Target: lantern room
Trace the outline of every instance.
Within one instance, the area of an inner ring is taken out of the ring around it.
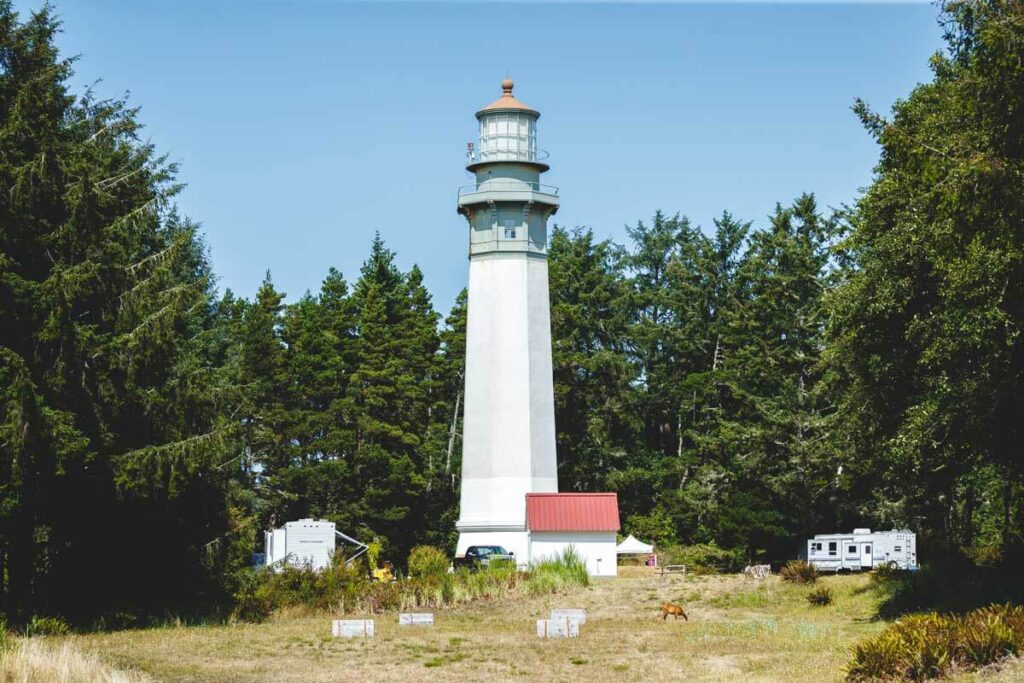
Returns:
[[[537,149],[537,123],[540,113],[513,97],[514,82],[507,78],[501,84],[503,94],[499,99],[477,112],[476,116],[479,122],[479,146],[471,153],[469,167],[472,171],[477,164],[499,162],[518,162],[535,163],[546,157],[546,153]],[[538,164],[546,170],[546,165]]]

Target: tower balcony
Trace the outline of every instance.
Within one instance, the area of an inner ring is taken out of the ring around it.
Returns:
[[[538,182],[524,181],[516,179],[502,179],[491,179],[459,187],[458,192],[460,203],[463,196],[485,192],[515,192],[538,193],[558,197],[559,187],[542,184]],[[529,200],[528,196],[523,200]]]
[[[560,188],[535,182],[504,178],[496,178],[460,187],[458,191],[458,212],[463,213],[469,207],[483,204],[494,205],[504,203],[521,204],[525,206],[536,205],[547,205],[551,213],[556,212],[560,203],[558,195]]]
[[[478,149],[471,149],[467,155],[467,170],[474,171],[480,167],[488,164],[503,163],[509,163],[526,164],[542,172],[546,171],[550,168],[546,161],[550,154],[546,150],[538,149],[534,146],[523,144],[519,145],[513,144],[497,146],[483,141]]]

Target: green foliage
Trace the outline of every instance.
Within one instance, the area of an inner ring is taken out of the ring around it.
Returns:
[[[235,602],[234,617],[242,621],[257,622],[265,620],[275,610],[288,607],[305,607],[318,610],[335,609],[343,610],[357,604],[373,604],[384,599],[380,594],[384,589],[377,587],[385,584],[371,584],[366,575],[365,568],[354,563],[348,566],[338,563],[318,572],[309,567],[297,567],[286,564],[280,567],[244,571],[239,579],[239,587],[234,596]]]
[[[526,580],[526,589],[529,594],[536,595],[559,592],[574,587],[584,587],[589,585],[590,578],[585,561],[572,545],[565,549],[559,555],[531,563]]]
[[[854,109],[883,149],[874,180],[849,217],[851,231],[838,256],[850,266],[842,273],[842,285],[828,296],[829,320],[825,364],[838,385],[838,433],[846,444],[841,450],[850,503],[879,510],[885,524],[916,524],[922,547],[948,552],[976,544],[1014,547],[1024,541],[1020,406],[1024,381],[1024,307],[1024,278],[1024,125],[1024,17],[1016,0],[952,1],[943,5],[947,50],[932,57],[933,79],[896,103],[888,120],[858,101]]]
[[[295,570],[251,575],[244,570],[263,530],[300,517],[324,517],[355,537],[379,539],[370,562],[405,557],[415,544],[454,545],[460,470],[467,298],[463,292],[442,325],[416,265],[404,272],[378,235],[352,285],[331,268],[318,291],[288,302],[268,274],[251,301],[216,292],[201,234],[175,211],[176,169],[142,140],[141,123],[127,102],[69,93],[73,62],[58,55],[51,7],[22,18],[0,0],[0,566],[0,601],[13,624],[59,609],[83,624],[101,614],[145,615],[234,604],[238,618],[258,620],[280,606],[350,601],[377,610],[408,603],[447,604],[521,589],[542,592],[587,582],[577,562],[535,567],[527,577],[506,566],[477,574],[438,575],[439,561],[410,561],[413,581],[371,586],[339,567],[319,576]],[[748,558],[789,558],[794,543],[823,528],[894,524],[918,529],[922,548],[951,554],[967,547],[980,573],[877,574],[893,612],[933,607],[937,597],[961,609],[1009,584],[1004,573],[1024,541],[1024,474],[1020,465],[1024,299],[1024,17],[1015,1],[948,2],[943,19],[949,50],[933,58],[934,80],[917,88],[884,120],[859,102],[854,109],[883,148],[875,180],[853,209],[829,215],[807,193],[777,207],[763,227],[724,213],[705,231],[682,215],[661,213],[630,227],[627,247],[596,238],[590,229],[552,229],[549,260],[554,388],[561,489],[617,491],[625,528],[692,568],[738,569]],[[162,559],[151,573],[92,561],[96,553],[110,554],[110,524],[135,540],[138,554]],[[783,572],[809,582],[807,567]]]
[[[696,574],[708,574],[737,571],[744,565],[743,551],[722,549],[712,542],[679,547],[670,547],[659,551],[661,564],[684,564],[689,572]]]
[[[413,548],[408,556],[408,569],[410,577],[418,578],[442,576],[448,573],[450,562],[447,555],[441,549],[431,546],[421,545]]]
[[[997,602],[1024,602],[1024,588],[1019,580],[1019,566],[1015,561],[994,567],[978,566],[965,558],[954,557],[924,564],[917,572],[890,568],[876,568],[872,575],[872,585],[884,595],[879,608],[880,617],[891,618],[910,612],[932,610],[963,612]]]
[[[29,637],[40,636],[63,636],[70,633],[70,628],[66,621],[58,617],[46,617],[33,615],[25,627],[25,635]]]
[[[819,586],[808,593],[806,597],[807,601],[814,606],[827,606],[833,604],[834,598],[832,591],[828,588],[824,586]]]
[[[786,563],[780,570],[779,575],[783,581],[800,584],[806,584],[815,583],[819,577],[819,572],[815,566],[802,560],[793,560]]]
[[[373,582],[367,578],[365,567],[337,565],[321,571],[287,565],[274,569],[246,570],[238,579],[233,616],[240,621],[257,622],[265,620],[276,610],[287,608],[304,608],[317,611],[364,612],[377,613],[402,609],[443,607],[477,601],[500,599],[519,589],[532,596],[553,593],[588,584],[589,579],[583,559],[570,548],[559,557],[537,563],[527,572],[517,571],[513,565],[502,566],[497,564],[474,571],[461,569],[453,573],[444,572],[418,574],[397,581]]]
[[[205,247],[196,225],[175,212],[176,168],[144,141],[136,110],[123,99],[101,100],[89,91],[76,98],[69,90],[75,60],[60,56],[54,40],[60,24],[49,4],[21,19],[8,1],[0,3],[0,188],[0,385],[0,595],[11,622],[27,623],[32,614],[59,611],[75,619],[122,606],[159,612],[218,602],[236,556],[231,555],[237,539],[227,498],[236,425],[227,417],[240,401],[237,390],[221,371],[218,319]],[[140,572],[127,562],[95,562],[96,557],[112,557],[111,524],[142,557],[161,558],[152,571]]]
[[[847,681],[886,680],[916,681],[943,677],[957,671],[974,670],[1017,654],[1024,643],[1024,606],[995,605],[960,616],[947,616],[934,613],[910,616],[895,622],[879,635],[856,646],[848,670]]]
[[[636,514],[630,517],[626,524],[626,533],[633,535],[637,538],[653,544],[663,553],[675,545],[677,531],[675,522],[663,509],[653,510],[650,514]]]

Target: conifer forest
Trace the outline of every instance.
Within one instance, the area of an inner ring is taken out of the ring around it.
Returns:
[[[780,197],[771,216],[738,216],[724,208],[712,225],[695,225],[670,196],[631,225],[624,244],[599,237],[612,226],[556,227],[548,237],[559,490],[617,492],[624,532],[663,547],[712,544],[747,561],[790,560],[812,534],[862,527],[916,530],[923,559],[952,555],[1003,561],[1024,555],[1024,14],[1022,0],[953,0],[943,7],[946,48],[931,59],[932,77],[883,113],[850,95],[852,124],[877,141],[879,156],[869,187],[850,188],[847,206],[826,210],[809,187],[798,197]],[[228,601],[268,528],[302,517],[326,518],[360,539],[376,539],[398,565],[421,543],[454,551],[458,515],[466,314],[465,292],[450,311],[437,311],[419,268],[401,269],[384,233],[366,245],[359,272],[326,271],[318,290],[287,298],[268,273],[251,300],[218,288],[201,228],[175,207],[183,178],[162,151],[147,143],[135,102],[100,97],[69,85],[77,61],[58,52],[54,37],[62,27],[53,8],[18,14],[9,0],[0,0],[0,610],[12,624],[48,612],[83,622],[110,610],[144,613],[203,611]],[[147,567],[122,560],[125,538]]]

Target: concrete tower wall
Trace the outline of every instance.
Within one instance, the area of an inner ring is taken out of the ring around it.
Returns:
[[[547,260],[523,253],[476,256],[470,262],[465,404],[463,432],[463,470],[460,527],[524,527],[526,492],[555,492],[557,486]]]

